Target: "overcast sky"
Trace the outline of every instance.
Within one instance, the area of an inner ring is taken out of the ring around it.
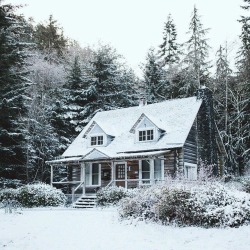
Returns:
[[[151,46],[156,47],[162,42],[162,35],[164,22],[166,22],[168,14],[171,13],[177,28],[178,39],[181,43],[187,40],[187,32],[194,4],[198,9],[204,28],[211,28],[208,35],[210,47],[212,45],[211,56],[214,55],[220,44],[224,44],[227,40],[231,51],[235,40],[239,42],[238,35],[239,37],[241,27],[237,20],[243,12],[239,6],[243,4],[243,0],[138,0],[35,0],[5,0],[5,3],[22,4],[28,4],[21,11],[25,16],[34,18],[36,22],[46,21],[51,13],[54,17],[63,28],[66,36],[76,40],[83,46],[97,44],[99,40],[104,43],[108,43],[117,49],[118,53],[122,54],[128,63],[134,70],[138,72],[138,65],[144,62],[148,50]]]

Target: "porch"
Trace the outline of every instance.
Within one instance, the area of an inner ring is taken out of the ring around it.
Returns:
[[[158,159],[146,159],[122,161],[118,161],[82,162],[78,164],[72,164],[60,166],[51,166],[51,185],[64,189],[64,191],[68,197],[71,197],[72,201],[82,196],[94,196],[99,189],[103,187],[114,186],[123,187],[127,189],[135,188],[145,186],[153,185],[164,181],[164,159]],[[58,172],[64,173],[66,176],[60,179],[57,177],[59,176]]]
[[[72,158],[68,158],[56,161],[51,164],[51,185],[64,189],[64,193],[66,193],[68,197],[72,197],[72,201],[74,202],[76,198],[87,196],[94,196],[99,189],[104,187],[113,186],[123,187],[129,189],[145,186],[149,186],[163,183],[166,176],[173,175],[182,168],[183,163],[181,150],[175,149],[177,150],[167,150],[163,152],[153,152],[133,155],[133,157],[120,159],[100,159]]]

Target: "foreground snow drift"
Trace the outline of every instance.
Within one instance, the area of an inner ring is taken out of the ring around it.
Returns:
[[[194,250],[198,249],[209,250],[236,250],[248,250],[250,243],[250,226],[243,226],[238,228],[218,229],[207,229],[192,227],[181,228],[170,226],[163,226],[155,224],[142,222],[134,220],[130,221],[119,221],[117,211],[113,208],[105,209],[77,210],[63,208],[59,209],[24,209],[21,214],[4,214],[4,210],[0,210],[0,249],[37,250],[45,250],[49,249],[58,250],[82,249],[97,250],[113,250],[131,249],[158,250],[162,249],[183,250]]]

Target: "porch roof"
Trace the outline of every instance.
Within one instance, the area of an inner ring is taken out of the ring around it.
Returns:
[[[121,153],[117,154],[116,159],[127,159],[131,158],[132,159],[137,158],[150,157],[162,155],[166,153],[170,152],[170,150],[160,150],[162,151],[146,152],[129,153]]]
[[[69,157],[61,158],[49,161],[48,161],[45,163],[52,164],[57,164],[70,163],[74,163],[79,162],[82,158],[82,156],[78,156],[80,157]]]
[[[94,151],[86,155],[87,156],[77,157],[72,157],[57,159],[50,161],[46,162],[52,165],[66,164],[73,163],[87,162],[96,161],[101,161],[105,160],[112,161],[124,159],[127,160],[131,159],[148,158],[156,157],[164,154],[170,152],[170,150],[153,151],[149,152],[141,152],[133,153],[135,152],[127,153],[120,153],[113,157],[109,156],[103,154],[101,158],[101,154],[100,155],[100,157],[96,157],[97,150],[94,150]],[[93,153],[94,154],[92,158],[91,156],[91,153]],[[102,152],[98,151],[98,153],[100,153]]]

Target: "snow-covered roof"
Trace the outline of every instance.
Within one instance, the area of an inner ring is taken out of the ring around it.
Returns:
[[[203,100],[197,100],[196,97],[188,97],[190,98],[175,99],[153,104],[146,105],[107,111],[97,113],[63,154],[62,157],[72,157],[82,155],[83,157],[89,154],[93,149],[93,147],[89,147],[88,138],[84,136],[94,122],[100,126],[107,134],[114,136],[114,138],[112,142],[106,146],[101,147],[97,147],[99,152],[110,158],[116,158],[123,154],[145,152],[165,150],[173,148],[177,148],[183,146]],[[138,120],[143,113],[152,121],[163,130],[165,131],[158,141],[144,142],[136,142],[135,138],[135,134],[130,132],[131,129]]]

